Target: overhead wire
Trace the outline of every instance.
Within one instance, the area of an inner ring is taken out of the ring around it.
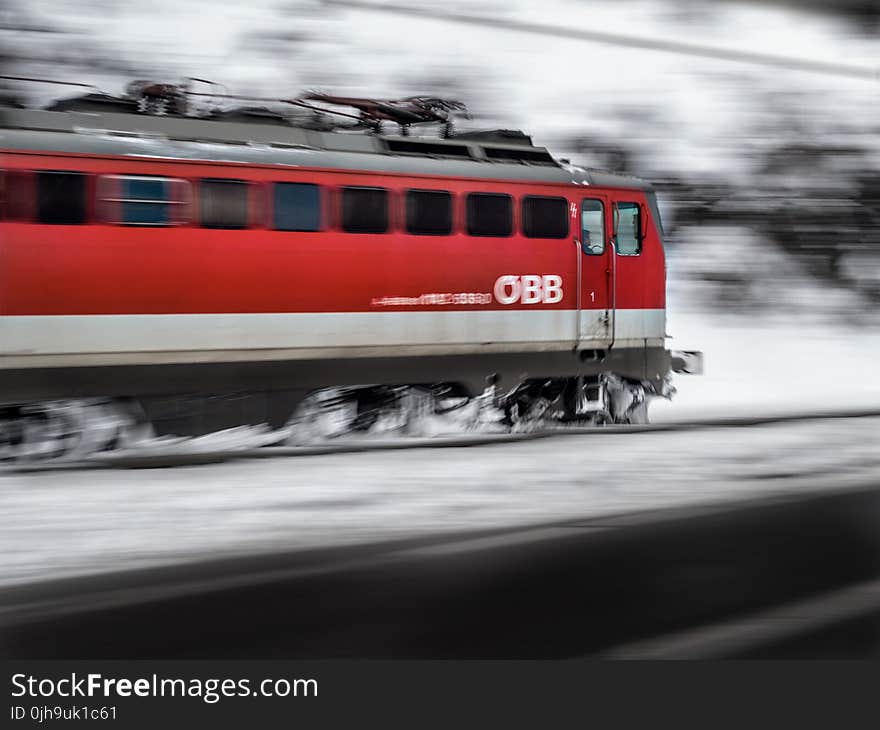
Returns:
[[[598,30],[577,28],[517,19],[500,15],[490,16],[456,10],[416,7],[395,2],[379,3],[366,0],[322,0],[326,6],[369,12],[375,12],[528,34],[646,50],[665,53],[762,66],[869,81],[880,81],[880,68],[799,57],[795,57],[699,44],[675,40]]]

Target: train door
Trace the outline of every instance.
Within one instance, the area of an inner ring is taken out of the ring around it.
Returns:
[[[580,201],[578,220],[578,269],[579,291],[578,328],[578,348],[583,349],[605,349],[612,344],[614,331],[613,273],[614,257],[613,248],[610,244],[610,202],[606,195],[592,194]]]
[[[650,322],[646,320],[645,298],[649,291],[646,275],[654,251],[644,251],[646,224],[645,210],[639,195],[632,191],[615,192],[608,208],[611,214],[611,242],[609,253],[611,258],[610,297],[613,309],[612,324],[612,344],[617,347],[627,347],[644,346],[645,338],[650,336],[653,329]],[[666,325],[660,324],[658,333],[661,338]]]

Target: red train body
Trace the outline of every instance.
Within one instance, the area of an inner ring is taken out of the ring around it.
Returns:
[[[542,383],[596,382],[610,375],[646,393],[662,393],[673,359],[665,347],[665,265],[658,209],[651,188],[640,181],[561,165],[527,138],[469,134],[445,140],[329,132],[193,119],[6,109],[0,112],[4,209],[0,223],[0,402],[11,408],[37,401],[90,397],[153,399],[258,393],[267,420],[281,422],[304,394],[322,386],[439,385],[472,395],[490,378],[508,395]]]

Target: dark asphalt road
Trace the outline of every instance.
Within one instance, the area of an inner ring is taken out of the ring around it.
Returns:
[[[830,595],[880,577],[880,485],[870,484],[858,489],[800,497],[762,499],[723,506],[641,513],[507,530],[192,564],[10,588],[0,592],[0,656],[8,658],[389,658],[560,658],[590,656],[634,656],[632,647],[652,647],[646,656],[811,656],[811,644],[816,656],[880,656],[880,625],[869,608],[807,623],[799,630],[766,634],[760,642],[717,642],[718,631],[736,631],[737,621],[751,626],[774,609]],[[715,639],[693,651],[674,641],[695,630]]]

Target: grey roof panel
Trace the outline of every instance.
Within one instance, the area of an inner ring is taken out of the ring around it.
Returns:
[[[282,165],[297,167],[317,167],[421,175],[521,180],[552,183],[571,183],[571,175],[565,170],[557,167],[483,162],[479,160],[431,158],[409,155],[375,154],[267,144],[249,144],[183,141],[156,137],[135,137],[110,134],[72,134],[61,132],[41,132],[18,130],[0,130],[0,147],[7,149],[48,151],[121,156],[167,158],[189,160]]]
[[[406,139],[417,143],[418,137],[385,137],[353,132],[329,132],[284,126],[173,117],[106,113],[56,112],[0,108],[0,147],[7,149],[259,164],[371,171],[418,175],[482,178],[646,189],[644,180],[557,164],[535,164],[487,159],[480,145],[471,140],[431,140],[432,145],[468,145],[473,157],[446,158],[441,155],[399,154],[390,153],[384,140]],[[547,151],[541,147],[533,147],[536,152]]]

